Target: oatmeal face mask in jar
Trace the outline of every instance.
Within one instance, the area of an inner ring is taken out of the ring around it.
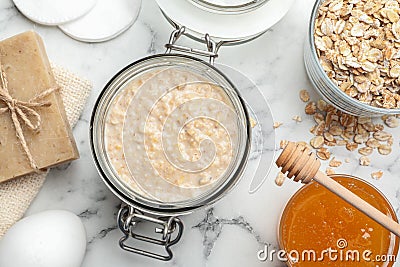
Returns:
[[[177,216],[187,214],[199,208],[211,205],[228,193],[239,181],[245,170],[251,150],[260,161],[272,163],[273,158],[274,134],[272,128],[273,120],[268,108],[260,120],[250,109],[258,125],[252,125],[247,105],[237,90],[224,74],[210,64],[193,57],[175,54],[164,54],[144,58],[126,67],[109,82],[96,104],[91,123],[91,142],[94,158],[99,172],[107,185],[126,205],[121,208],[118,218],[119,227],[126,235],[119,245],[126,250],[162,260],[171,260],[172,253],[169,247],[179,241],[183,230],[183,224]],[[137,221],[147,221],[158,225],[156,233],[162,233],[162,238],[157,240],[133,234],[133,229]],[[147,252],[128,246],[124,241],[130,237],[165,247],[167,254],[163,255]],[[265,134],[265,148],[272,152],[258,155],[256,151],[264,151],[258,144]],[[266,177],[268,169],[263,168]],[[252,139],[252,130],[256,137]],[[262,124],[267,129],[261,129]],[[252,147],[252,141],[257,145]]]
[[[258,9],[237,16],[244,16],[257,27],[242,27],[240,31],[231,32],[232,20],[237,24],[238,19],[208,12],[187,0],[168,1],[158,0],[158,4],[170,23],[175,27],[166,46],[166,53],[143,58],[125,67],[110,80],[99,97],[93,110],[90,127],[91,147],[96,166],[104,182],[123,203],[116,222],[124,235],[119,242],[120,247],[127,251],[165,261],[171,260],[173,255],[170,247],[179,241],[183,232],[183,223],[179,217],[213,204],[223,197],[245,177],[246,194],[256,192],[266,178],[274,158],[275,144],[272,114],[268,104],[256,85],[241,73],[228,66],[215,63],[220,48],[225,45],[241,44],[262,34],[285,14],[293,0],[270,0]],[[179,45],[177,41],[184,36],[202,41],[206,48],[202,49]],[[139,234],[136,226],[138,222],[152,223],[156,226],[153,234]],[[142,249],[135,241],[150,243],[161,248],[162,253]],[[253,12],[261,12],[266,19],[260,25]],[[218,16],[218,28],[210,26],[209,22],[214,20],[208,16]],[[194,56],[209,58],[209,63]],[[210,33],[203,27],[209,27]]]
[[[218,75],[200,75],[201,68],[194,66],[190,58],[170,56],[161,58],[154,57],[145,60],[143,64],[148,64],[152,67],[147,71],[134,75],[114,93],[105,117],[104,134],[104,143],[107,161],[111,163],[112,169],[121,184],[133,193],[145,196],[150,202],[171,203],[178,209],[187,207],[187,201],[201,200],[202,196],[211,194],[237,172],[241,173],[240,167],[246,162],[248,151],[248,144],[250,140],[247,110],[243,106],[241,100],[234,90],[216,82]],[[173,64],[179,62],[183,65]]]

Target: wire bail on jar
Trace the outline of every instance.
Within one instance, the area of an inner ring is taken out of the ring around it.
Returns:
[[[118,218],[117,220],[119,229],[124,233],[124,235],[119,242],[120,247],[126,251],[149,257],[160,260],[167,261],[172,260],[173,254],[170,247],[178,243],[182,235],[184,226],[181,220],[176,217],[164,217],[156,218],[148,216],[130,206],[122,205],[118,213]],[[157,227],[155,229],[155,233],[162,234],[162,238],[158,239],[151,237],[142,235],[135,233],[134,229],[139,221],[147,221],[161,226],[161,228]],[[163,255],[133,247],[125,243],[130,238],[164,247],[168,255]],[[175,236],[171,241],[172,235],[176,232]]]
[[[179,38],[184,34],[186,30],[185,26],[181,26],[175,25],[175,30],[171,33],[169,41],[165,46],[167,49],[165,53],[171,53],[172,50],[201,56],[209,57],[209,63],[213,65],[215,60],[218,56],[218,52],[219,48],[223,45],[224,41],[216,42],[211,38],[209,34],[205,34],[203,42],[204,41],[207,47],[207,50],[202,50],[176,44]]]

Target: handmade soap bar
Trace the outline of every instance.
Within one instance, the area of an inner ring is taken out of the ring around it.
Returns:
[[[4,72],[6,86],[3,80],[0,84],[3,93],[3,99],[0,93],[0,121],[0,182],[37,171],[33,166],[36,165],[38,169],[44,169],[79,158],[78,151],[66,116],[59,89],[44,97],[36,98],[47,90],[57,87],[51,69],[42,40],[35,32],[30,31],[15,36],[0,42],[0,64]],[[24,114],[12,110],[18,101],[21,105],[19,110]],[[40,125],[36,130],[29,127],[29,122]],[[20,131],[23,135],[17,133],[16,118],[21,127]],[[12,98],[12,101],[5,101],[4,93]],[[29,105],[34,102],[44,104],[37,106]],[[32,114],[32,110],[36,112],[39,117]],[[23,118],[27,115],[28,122]],[[24,149],[23,141],[27,142]],[[28,154],[32,155],[30,161]]]

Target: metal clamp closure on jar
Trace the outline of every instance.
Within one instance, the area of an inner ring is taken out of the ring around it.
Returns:
[[[192,54],[202,56],[209,57],[209,63],[213,65],[215,60],[218,56],[218,50],[224,43],[223,41],[217,42],[211,39],[210,35],[208,33],[204,35],[204,40],[207,47],[206,51],[185,46],[177,45],[176,43],[180,37],[184,34],[186,30],[185,26],[179,26],[175,24],[175,30],[171,33],[169,41],[165,46],[167,49],[165,53],[171,53],[172,50]]]
[[[164,217],[156,218],[148,216],[130,206],[125,205],[120,208],[118,215],[118,227],[125,235],[120,239],[119,244],[121,248],[127,251],[149,257],[160,260],[167,261],[172,260],[173,254],[170,247],[178,242],[182,235],[184,227],[182,221],[176,217]],[[154,244],[165,248],[167,255],[163,255],[133,247],[125,244],[129,237],[137,240]],[[135,227],[140,221],[145,221],[162,226],[162,228],[156,227],[155,229],[155,233],[162,234],[162,238],[158,239],[142,235],[135,233]],[[176,236],[171,240],[172,235],[176,232]]]

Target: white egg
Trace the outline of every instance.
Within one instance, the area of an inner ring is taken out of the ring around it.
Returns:
[[[76,267],[80,267],[86,250],[86,235],[84,227],[79,217],[69,211],[57,210],[50,210],[29,216],[21,220],[14,225],[9,230],[0,241],[0,267]]]

